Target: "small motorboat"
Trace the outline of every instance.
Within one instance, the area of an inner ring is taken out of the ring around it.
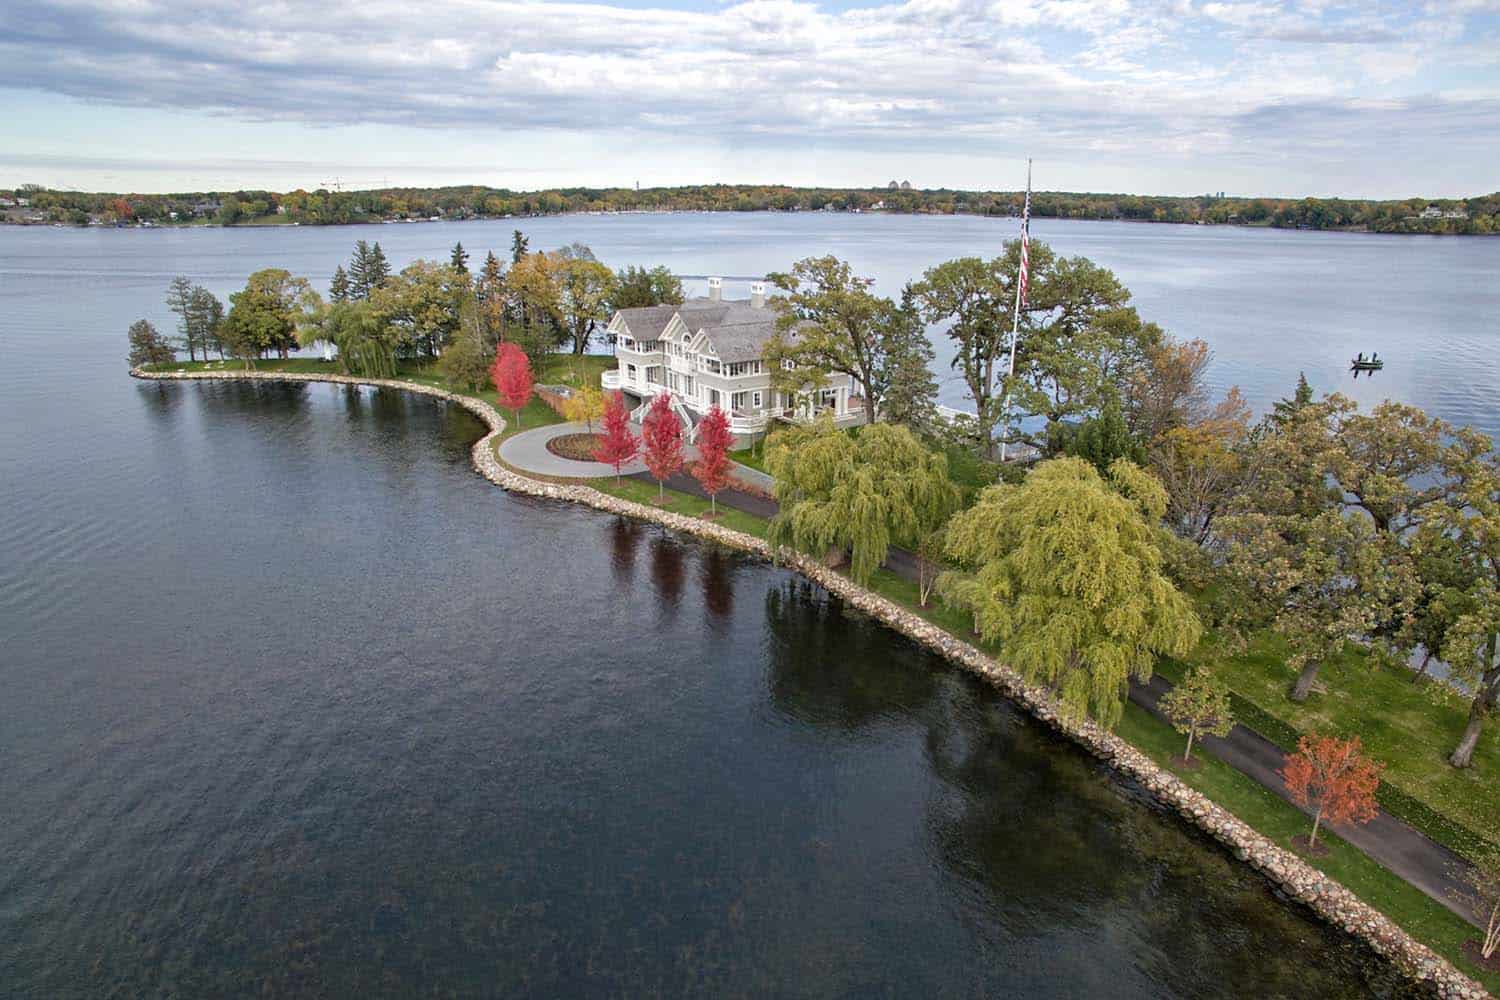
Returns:
[[[1384,361],[1378,357],[1378,353],[1373,353],[1368,359],[1361,353],[1351,360],[1351,370],[1357,372],[1370,372],[1381,370],[1384,365]]]

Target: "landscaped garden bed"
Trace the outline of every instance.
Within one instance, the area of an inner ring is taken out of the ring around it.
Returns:
[[[601,438],[598,434],[583,433],[563,435],[552,438],[545,443],[548,451],[560,457],[571,460],[589,462],[598,461],[595,457]]]

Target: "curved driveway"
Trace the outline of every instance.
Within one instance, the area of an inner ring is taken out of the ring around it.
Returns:
[[[584,423],[561,423],[522,431],[501,442],[498,455],[504,462],[522,471],[554,477],[571,478],[599,478],[615,476],[615,468],[602,462],[572,460],[555,454],[547,449],[546,444],[556,437],[589,432]],[[621,466],[621,474],[627,475],[645,470],[642,461],[635,460]]]

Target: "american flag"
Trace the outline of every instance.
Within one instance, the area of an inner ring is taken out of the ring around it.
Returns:
[[[1019,282],[1019,299],[1020,307],[1024,308],[1028,304],[1029,282],[1029,230],[1030,190],[1030,177],[1028,168],[1028,182],[1023,209],[1023,215],[1021,237]]]

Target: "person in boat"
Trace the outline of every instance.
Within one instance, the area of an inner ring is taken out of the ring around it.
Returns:
[[[1360,364],[1364,363],[1364,356],[1362,352],[1357,354],[1355,361],[1356,364]]]
[[[1371,363],[1376,363],[1378,360],[1378,353],[1372,352],[1371,360],[1370,358]]]

